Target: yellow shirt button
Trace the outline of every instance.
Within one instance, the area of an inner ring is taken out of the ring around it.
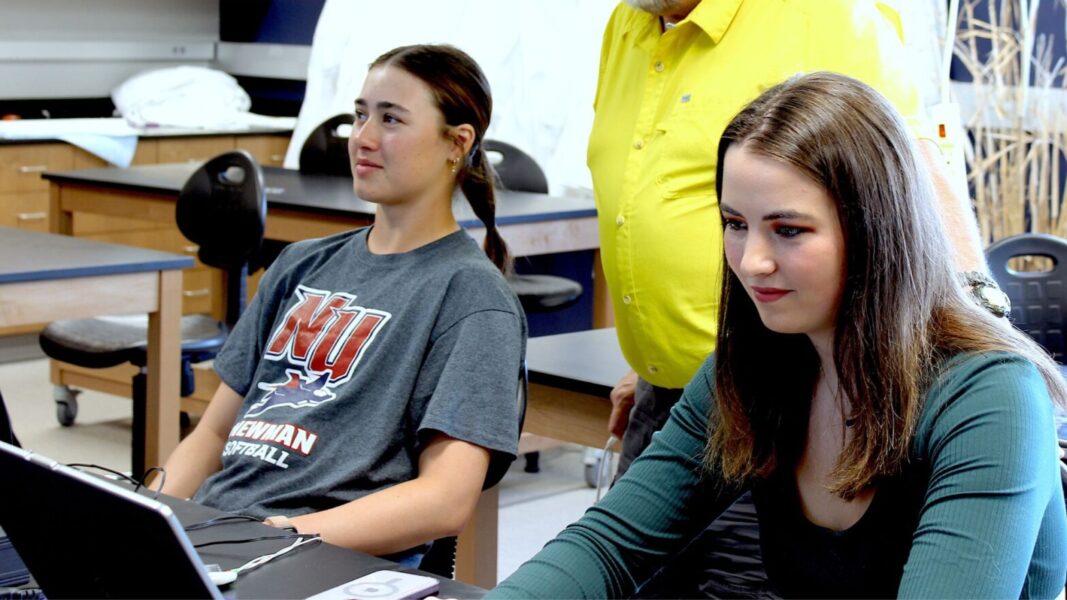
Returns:
[[[631,304],[632,300],[631,296],[629,295],[624,295],[622,298],[623,303],[627,305]]]
[[[622,226],[625,222],[626,218],[622,215],[618,215],[615,221],[617,226]]]
[[[643,148],[643,141],[639,139],[634,141],[633,146],[634,148],[639,150]]]
[[[648,365],[648,370],[650,374],[654,374],[658,373],[658,368],[654,365]]]
[[[665,66],[662,61],[657,61],[654,66],[655,71],[658,72],[663,72],[665,68]]]

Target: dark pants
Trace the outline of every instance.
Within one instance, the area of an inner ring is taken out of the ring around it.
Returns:
[[[757,518],[750,494],[745,493],[717,519],[701,532],[676,556],[639,590],[635,597],[650,598],[705,597],[724,598],[763,598],[774,597],[762,565]],[[656,387],[639,378],[635,393],[635,402],[622,443],[616,480],[627,470],[630,464],[649,445],[652,435],[666,423],[671,408],[681,398],[682,390]]]

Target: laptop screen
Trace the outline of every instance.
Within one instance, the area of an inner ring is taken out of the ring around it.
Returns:
[[[211,583],[203,564],[171,509],[163,504],[116,485],[7,444],[0,441],[0,471],[11,484],[0,494],[0,524],[38,584],[48,598],[222,598],[216,586]]]

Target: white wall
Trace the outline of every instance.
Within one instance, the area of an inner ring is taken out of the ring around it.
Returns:
[[[0,10],[0,98],[99,97],[108,96],[113,88],[131,75],[141,70],[183,64],[207,66],[214,57],[214,42],[218,40],[219,21],[217,0],[3,0]]]

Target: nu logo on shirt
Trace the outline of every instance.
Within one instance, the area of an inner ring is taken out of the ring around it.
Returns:
[[[388,312],[361,307],[354,304],[356,295],[318,290],[301,285],[293,292],[297,302],[286,314],[280,325],[271,336],[264,355],[267,360],[286,360],[295,365],[303,366],[308,374],[329,375],[321,384],[331,387],[348,381],[360,361],[391,316]]]

